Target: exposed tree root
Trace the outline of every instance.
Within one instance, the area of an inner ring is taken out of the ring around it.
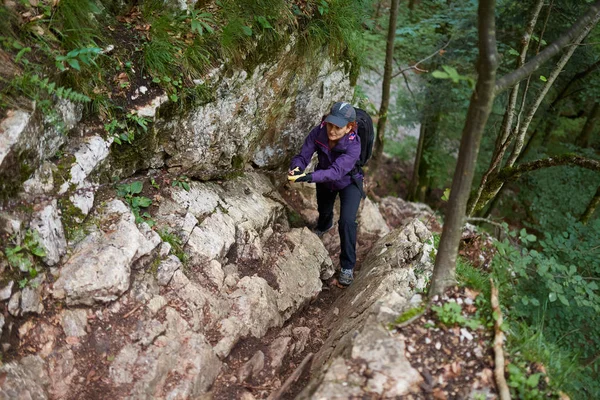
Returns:
[[[504,334],[501,328],[503,319],[499,303],[498,294],[498,289],[496,288],[492,279],[490,279],[491,289],[491,304],[493,313],[496,318],[495,323],[495,336],[493,346],[495,357],[494,363],[495,365],[494,374],[500,398],[500,400],[510,400],[511,398],[509,389],[507,385],[504,373],[504,367],[505,363],[504,359],[503,346]]]

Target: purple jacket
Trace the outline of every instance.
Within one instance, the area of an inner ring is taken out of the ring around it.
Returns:
[[[309,163],[315,151],[318,153],[318,164],[312,175],[312,182],[319,183],[327,183],[331,190],[339,191],[352,183],[350,174],[360,157],[361,149],[360,138],[355,132],[351,132],[340,139],[334,148],[329,149],[326,127],[326,123],[323,122],[314,128],[313,128],[305,140],[301,150],[299,154],[292,158],[290,166],[290,170],[298,167],[303,171]],[[362,179],[362,175],[356,172],[355,179]]]

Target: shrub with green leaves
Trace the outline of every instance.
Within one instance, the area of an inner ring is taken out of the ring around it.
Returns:
[[[562,369],[563,390],[571,391],[577,394],[576,398],[585,398],[584,394],[588,389],[600,394],[600,386],[591,369],[599,369],[598,360],[590,364],[587,360],[593,360],[600,350],[600,302],[598,279],[600,272],[600,221],[596,220],[586,225],[573,221],[567,226],[565,231],[557,234],[546,232],[542,240],[524,230],[509,234],[517,243],[506,240],[497,243],[498,254],[493,261],[494,275],[498,277],[501,284],[502,297],[511,311],[512,321],[523,322],[532,327],[541,327],[540,332],[547,343],[555,345],[570,353],[573,360],[579,360],[569,372]],[[571,378],[563,377],[567,372]]]
[[[39,259],[46,256],[45,250],[39,243],[39,236],[36,231],[26,230],[24,237],[21,241],[17,240],[17,236],[14,235],[8,240],[14,244],[8,246],[4,249],[4,253],[9,265],[17,271],[28,274],[18,281],[21,288],[26,286],[29,280],[35,278],[39,272],[36,267],[39,263]]]
[[[125,199],[125,200],[130,206],[135,217],[135,222],[138,223],[146,222],[149,226],[153,226],[155,223],[151,216],[147,211],[141,209],[146,208],[152,204],[152,200],[150,198],[143,196],[137,196],[143,191],[143,182],[139,181],[135,181],[127,184],[122,184],[117,186],[117,195]]]
[[[105,129],[114,139],[115,143],[122,144],[125,142],[132,144],[135,139],[136,135],[143,132],[147,132],[148,128],[148,125],[151,121],[147,118],[139,116],[133,113],[127,113],[124,120],[120,120],[115,117],[109,122],[103,125]]]
[[[436,313],[438,318],[444,325],[451,326],[457,325],[469,327],[471,329],[477,329],[481,325],[479,321],[472,319],[466,317],[462,315],[462,309],[461,305],[455,302],[445,302],[442,306],[438,306],[434,305],[430,308]]]

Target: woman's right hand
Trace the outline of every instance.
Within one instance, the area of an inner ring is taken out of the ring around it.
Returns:
[[[289,170],[288,175],[293,176],[300,173],[300,168],[298,167],[294,168],[293,170]]]

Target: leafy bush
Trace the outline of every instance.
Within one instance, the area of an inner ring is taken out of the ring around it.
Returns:
[[[457,325],[469,327],[471,329],[476,329],[480,326],[480,322],[476,320],[464,317],[462,314],[462,309],[461,305],[455,302],[448,302],[443,304],[443,306],[432,306],[431,309],[436,312],[437,316],[442,323],[448,326],[452,326]]]
[[[15,234],[8,240],[13,243],[4,249],[4,254],[10,266],[16,270],[27,274],[27,276],[22,276],[18,283],[21,288],[25,287],[30,279],[36,278],[38,271],[36,267],[39,263],[39,259],[46,256],[44,248],[40,246],[38,233],[35,231],[27,230],[22,240],[19,240]]]
[[[523,230],[511,233],[509,237],[519,240],[515,244],[507,239],[497,243],[498,254],[493,261],[494,274],[501,282],[502,295],[511,311],[513,321],[527,324],[531,327],[539,327],[538,332],[550,346],[558,347],[571,355],[565,358],[571,360],[573,366],[556,368],[550,372],[552,379],[559,382],[577,398],[586,398],[592,393],[600,393],[600,385],[597,378],[598,359],[590,365],[586,360],[593,360],[600,351],[600,304],[599,288],[597,281],[600,271],[600,222],[596,220],[586,226],[571,220],[565,231],[558,234],[546,232],[541,240]]]

